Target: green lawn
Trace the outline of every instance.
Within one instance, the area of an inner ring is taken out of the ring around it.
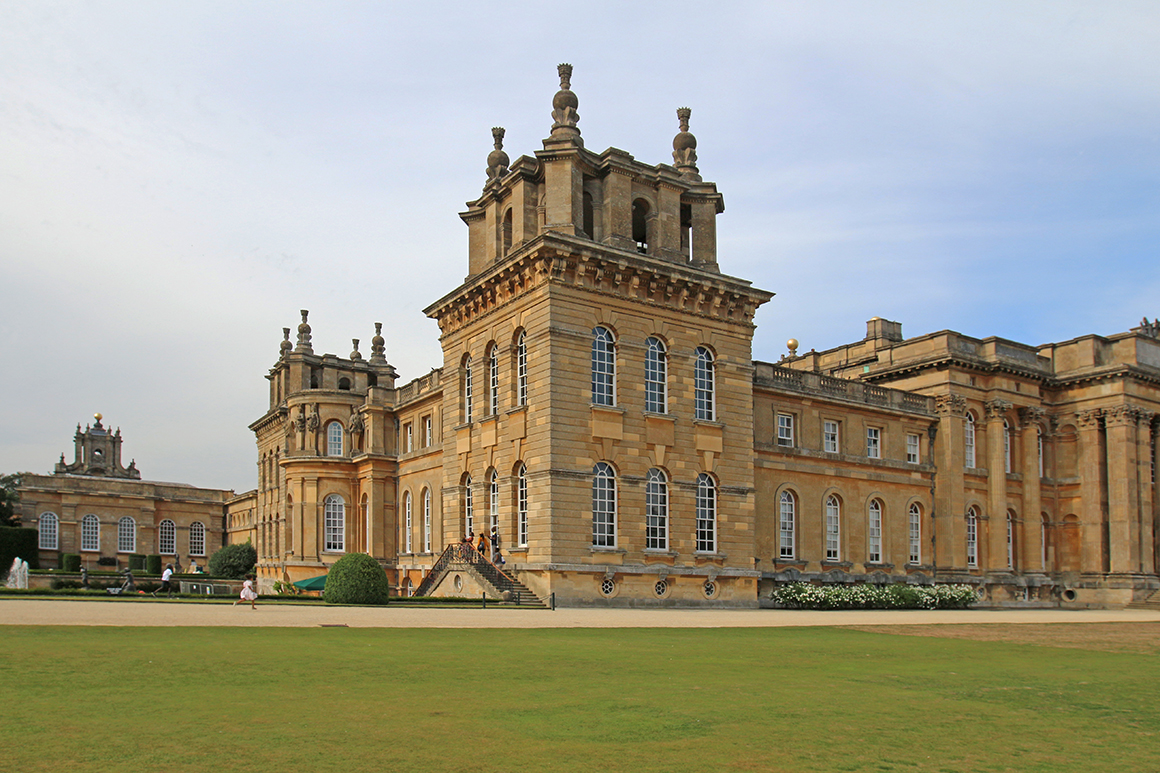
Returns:
[[[2,627],[0,693],[6,698],[0,745],[5,770],[17,771],[524,771],[1045,771],[1159,771],[1160,760],[1160,659],[1155,655],[892,635],[837,629],[728,629],[472,630]]]

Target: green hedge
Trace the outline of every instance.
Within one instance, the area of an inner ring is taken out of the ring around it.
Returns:
[[[772,600],[786,607],[801,609],[837,610],[846,609],[959,609],[966,608],[978,600],[974,587],[967,585],[952,585],[914,586],[906,584],[878,585],[865,584],[843,585],[813,585],[809,583],[799,582],[776,587],[771,596]]]
[[[61,556],[60,567],[63,571],[74,572],[79,572],[81,565],[81,556],[78,554],[64,553]]]
[[[128,567],[132,572],[143,573],[146,571],[146,556],[143,554],[130,554],[128,561]]]
[[[388,604],[390,584],[383,569],[375,559],[364,553],[353,553],[344,556],[332,566],[327,576],[323,597],[327,603],[348,604]]]
[[[153,554],[146,556],[145,572],[149,574],[154,574],[159,575],[162,571],[162,556]]]
[[[30,569],[39,569],[39,554],[38,529],[28,527],[0,527],[0,577],[5,577],[15,558],[19,557],[23,560],[28,562]]]

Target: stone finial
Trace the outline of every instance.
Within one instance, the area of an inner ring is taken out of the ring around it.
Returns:
[[[283,339],[280,345],[280,352],[279,357],[283,358],[293,350],[293,344],[289,341],[291,329],[287,327],[282,329],[283,331]]]
[[[311,339],[311,328],[307,320],[309,311],[304,309],[300,311],[302,320],[297,329],[297,344],[294,351],[298,353],[304,353],[313,354]]]
[[[487,176],[488,182],[499,178],[507,173],[510,160],[507,154],[503,149],[503,141],[506,130],[502,127],[493,127],[492,132],[494,144],[494,148],[488,156]]]
[[[1137,332],[1145,336],[1152,338],[1160,338],[1160,318],[1151,321],[1145,316],[1138,327],[1132,329],[1133,332]]]
[[[580,131],[577,126],[580,117],[577,111],[578,105],[578,100],[575,94],[570,89],[570,81],[572,73],[572,64],[563,63],[558,66],[558,71],[560,79],[560,89],[553,98],[553,108],[552,115],[554,122],[552,127],[551,138],[555,140],[572,140],[579,144]]]
[[[792,338],[787,341],[787,347],[789,351],[789,355],[792,357],[797,357],[797,350],[799,346],[799,343],[797,339]]]
[[[369,361],[373,364],[388,364],[385,355],[385,341],[381,334],[382,322],[375,322],[375,334],[371,341],[372,354]]]
[[[694,135],[689,132],[689,120],[691,116],[691,109],[687,107],[677,108],[677,114],[679,121],[679,131],[673,141],[673,153],[674,165],[683,178],[696,182],[700,182],[702,178],[696,165],[697,157],[696,151],[697,141]]]
[[[359,361],[363,359],[362,355],[359,351],[359,339],[352,339],[352,343],[353,349],[350,355],[349,359],[353,361]]]

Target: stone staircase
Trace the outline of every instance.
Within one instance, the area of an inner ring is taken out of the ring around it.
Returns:
[[[429,595],[451,571],[470,571],[484,587],[489,587],[502,602],[532,608],[548,608],[547,604],[533,593],[521,582],[499,568],[483,556],[471,545],[464,543],[453,543],[446,548],[426,575],[416,590],[415,596]]]
[[[1160,590],[1150,592],[1148,596],[1143,599],[1133,601],[1126,605],[1126,609],[1142,609],[1160,612]]]

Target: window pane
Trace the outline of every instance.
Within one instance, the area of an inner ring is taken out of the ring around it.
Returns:
[[[39,549],[48,550],[58,550],[58,517],[53,513],[44,513],[40,516],[38,524],[39,540],[38,545]]]
[[[714,361],[712,353],[704,347],[698,347],[696,351],[696,361],[694,375],[695,399],[695,419],[713,421],[715,416],[714,407],[715,398],[714,391],[715,386],[714,377]]]
[[[592,497],[593,533],[593,545],[600,547],[615,547],[616,489],[616,483],[613,469],[606,463],[598,463],[594,469]]]
[[[648,472],[646,487],[646,549],[659,550],[668,550],[668,499],[667,480],[660,470],[653,469]]]
[[[696,510],[697,552],[716,553],[716,511],[717,507],[715,483],[709,475],[702,473],[698,478]]]
[[[206,532],[204,524],[200,522],[193,522],[190,526],[190,555],[200,556],[204,556],[206,552],[206,546],[205,542]]]
[[[793,495],[788,492],[782,492],[780,499],[780,548],[779,553],[782,558],[794,558],[795,554],[795,501]]]
[[[651,336],[646,342],[645,378],[646,394],[645,399],[646,403],[645,410],[656,413],[667,413],[667,364],[665,348],[663,342]]]
[[[171,520],[166,519],[160,523],[158,531],[158,552],[163,555],[172,555],[176,553],[176,530],[175,523]]]
[[[593,330],[593,338],[591,356],[591,371],[592,403],[596,405],[605,405],[610,406],[615,404],[615,355],[614,342],[610,331],[602,327],[598,327]]]
[[[345,516],[345,503],[341,496],[332,495],[327,497],[324,503],[324,550],[331,552],[342,552],[345,548],[344,536]]]

